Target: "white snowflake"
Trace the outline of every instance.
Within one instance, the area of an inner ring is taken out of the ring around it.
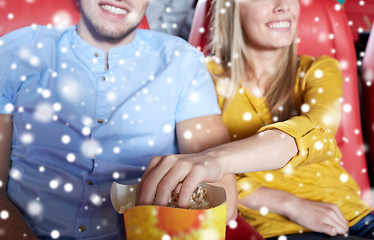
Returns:
[[[200,97],[198,93],[195,92],[191,94],[189,98],[191,102],[194,102],[195,103],[199,101]]]
[[[69,144],[71,140],[71,137],[68,135],[63,135],[61,139],[62,143],[67,144]]]
[[[171,133],[172,129],[172,125],[168,124],[167,124],[163,126],[163,131],[166,133]]]
[[[64,186],[64,190],[67,192],[69,192],[73,191],[73,185],[70,183],[66,183]]]
[[[103,202],[101,197],[97,194],[93,194],[90,196],[90,200],[93,205],[98,206],[102,205]]]
[[[93,157],[97,154],[101,153],[102,151],[101,147],[98,141],[94,139],[88,139],[83,142],[81,148],[82,153],[87,157]]]
[[[316,78],[322,78],[323,76],[323,71],[321,70],[316,70],[314,74]]]
[[[166,234],[162,236],[162,240],[171,240],[171,237],[168,235]]]
[[[260,211],[260,214],[264,216],[268,214],[269,213],[269,209],[266,207],[261,207],[259,211]]]
[[[252,118],[252,114],[249,112],[245,112],[243,115],[243,120],[246,121],[250,121]]]
[[[69,162],[73,162],[77,159],[76,158],[75,154],[71,153],[69,153],[66,157],[67,161]]]
[[[301,111],[305,113],[309,112],[310,111],[310,107],[309,104],[303,104],[301,107]]]
[[[348,113],[352,111],[352,106],[351,105],[347,103],[348,104],[344,104],[343,109],[344,112]]]
[[[188,131],[185,131],[183,135],[186,140],[190,140],[191,139],[193,135],[191,131],[187,130]]]
[[[274,180],[274,175],[270,173],[269,173],[265,175],[265,180],[268,182],[270,182]]]
[[[343,182],[343,183],[348,181],[348,179],[349,179],[347,174],[341,174],[340,177],[340,181]]]
[[[35,200],[30,202],[29,202],[27,206],[26,210],[29,215],[34,217],[36,216],[40,216],[42,214],[43,210],[43,206],[40,201]]]
[[[113,179],[119,179],[120,177],[120,173],[118,172],[114,172],[112,175]]]
[[[50,234],[51,238],[54,239],[58,239],[60,236],[60,232],[57,230],[52,230]]]
[[[5,210],[2,210],[0,213],[0,218],[3,220],[5,220],[9,218],[9,212]]]
[[[34,138],[33,134],[29,133],[23,133],[20,137],[20,141],[24,144],[30,144],[34,142]]]
[[[59,186],[59,180],[55,179],[51,180],[49,183],[49,187],[52,189],[57,189]]]
[[[237,228],[238,224],[236,220],[230,220],[228,225],[229,225],[230,228],[233,229]]]
[[[10,113],[14,111],[14,105],[10,103],[9,103],[5,105],[4,109],[6,113]]]
[[[321,150],[323,147],[323,143],[319,141],[317,141],[314,145],[315,149],[317,150]]]

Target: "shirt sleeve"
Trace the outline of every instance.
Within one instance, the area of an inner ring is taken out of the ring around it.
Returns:
[[[183,56],[183,59],[180,65],[179,73],[182,79],[182,83],[179,92],[179,98],[176,113],[176,122],[178,122],[193,118],[216,114],[221,114],[217,99],[217,96],[213,82],[205,65],[204,56],[201,52],[194,49]]]
[[[303,98],[303,103],[301,106],[301,115],[293,117],[285,121],[272,124],[261,128],[258,133],[270,129],[278,129],[283,131],[291,136],[295,139],[298,149],[298,154],[293,157],[285,167],[305,165],[310,163],[323,161],[331,159],[335,157],[340,157],[340,153],[335,139],[335,135],[340,122],[343,79],[338,61],[327,56],[323,56],[314,60],[314,62],[306,72],[300,72],[302,84],[301,91]]]
[[[0,114],[11,114],[13,110],[13,89],[15,88],[13,79],[14,79],[17,68],[17,64],[15,56],[15,50],[12,45],[12,41],[8,40],[5,36],[0,39],[0,54],[1,58],[0,71]]]

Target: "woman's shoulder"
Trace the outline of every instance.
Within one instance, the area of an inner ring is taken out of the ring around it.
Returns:
[[[299,68],[301,68],[304,72],[312,68],[318,68],[321,70],[322,70],[328,67],[334,66],[339,66],[339,62],[335,58],[325,55],[320,56],[316,57],[307,55],[299,55]]]
[[[224,68],[217,57],[213,56],[207,56],[205,59],[205,61],[207,68],[209,71],[211,73],[215,75],[221,75],[225,73],[225,69]]]
[[[299,58],[298,77],[300,82],[302,86],[306,87],[306,84],[316,84],[316,83],[320,84],[321,80],[324,84],[328,83],[341,85],[342,81],[342,71],[340,66],[339,61],[332,57],[324,55],[324,56],[315,57],[304,55],[300,55]]]

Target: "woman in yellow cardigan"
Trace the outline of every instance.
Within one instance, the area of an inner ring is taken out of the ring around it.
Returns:
[[[211,47],[213,56],[208,58],[207,65],[215,81],[223,119],[231,135],[233,142],[194,155],[176,155],[153,158],[139,187],[139,203],[151,202],[155,195],[159,202],[166,201],[170,191],[177,188],[181,195],[180,206],[185,206],[192,190],[201,181],[216,181],[226,174],[237,173],[237,182],[240,214],[266,238],[277,238],[286,234],[288,239],[327,239],[331,236],[350,234],[345,237],[336,237],[332,239],[374,239],[374,216],[370,213],[372,209],[360,199],[359,188],[352,178],[339,164],[341,156],[334,137],[339,124],[342,92],[342,75],[337,61],[327,56],[315,58],[307,56],[296,56],[296,28],[300,9],[298,0],[217,0],[216,5],[213,37]],[[146,188],[148,193],[144,194]]]

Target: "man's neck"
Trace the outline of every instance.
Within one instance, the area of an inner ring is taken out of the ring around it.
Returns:
[[[134,31],[127,35],[123,38],[118,40],[110,40],[103,37],[96,36],[83,24],[78,24],[77,28],[77,32],[80,37],[86,42],[92,46],[102,50],[106,55],[107,55],[110,49],[114,47],[124,46],[124,45],[128,44],[134,39],[135,35],[135,31]]]

